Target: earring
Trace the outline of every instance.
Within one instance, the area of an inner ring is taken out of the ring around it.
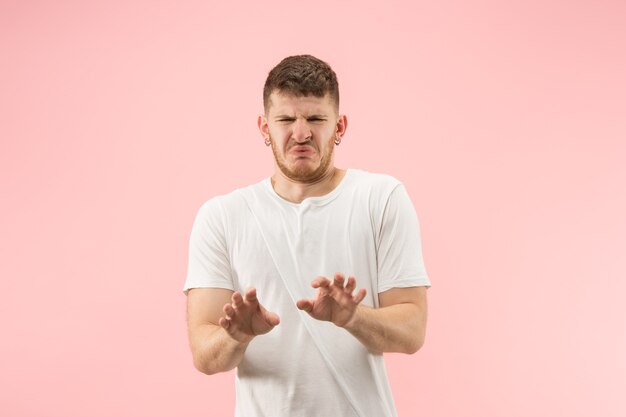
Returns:
[[[335,141],[334,141],[337,146],[341,143],[341,136],[337,135]]]
[[[269,147],[271,144],[271,140],[269,136],[265,138],[265,145]]]

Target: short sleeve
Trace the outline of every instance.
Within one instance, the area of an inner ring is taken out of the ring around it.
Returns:
[[[384,208],[379,236],[377,241],[378,285],[378,293],[394,288],[399,288],[417,286],[431,286],[423,260],[419,221],[413,205],[404,186],[400,183],[392,191]]]
[[[219,200],[214,198],[203,204],[197,214],[192,229],[189,242],[188,271],[183,290],[186,295],[191,288],[222,288],[234,290],[230,261],[226,241],[225,220]]]

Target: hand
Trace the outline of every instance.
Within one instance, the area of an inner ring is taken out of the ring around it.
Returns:
[[[366,289],[360,289],[354,298],[352,294],[356,286],[356,279],[350,275],[344,288],[344,275],[340,273],[335,273],[333,282],[324,277],[319,277],[312,281],[312,288],[319,288],[316,298],[309,300],[304,299],[297,301],[296,305],[300,310],[304,310],[312,317],[318,320],[329,321],[340,327],[344,327],[354,317],[358,305],[364,298],[366,294]]]
[[[249,343],[255,336],[267,333],[280,323],[280,319],[277,315],[266,310],[258,301],[255,288],[251,288],[246,291],[245,298],[238,292],[234,292],[231,298],[231,302],[224,305],[223,310],[226,316],[220,318],[218,324],[234,339],[243,343]]]

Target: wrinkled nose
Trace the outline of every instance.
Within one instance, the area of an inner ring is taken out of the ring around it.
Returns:
[[[300,118],[295,121],[293,126],[292,139],[298,143],[308,142],[311,138],[311,130],[306,120]]]

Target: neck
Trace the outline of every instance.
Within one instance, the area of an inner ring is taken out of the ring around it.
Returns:
[[[285,200],[295,203],[300,203],[306,198],[326,195],[335,189],[339,184],[345,175],[346,171],[332,166],[324,175],[317,180],[310,183],[303,183],[292,180],[286,176],[277,168],[275,173],[271,178],[272,185],[276,193]]]

